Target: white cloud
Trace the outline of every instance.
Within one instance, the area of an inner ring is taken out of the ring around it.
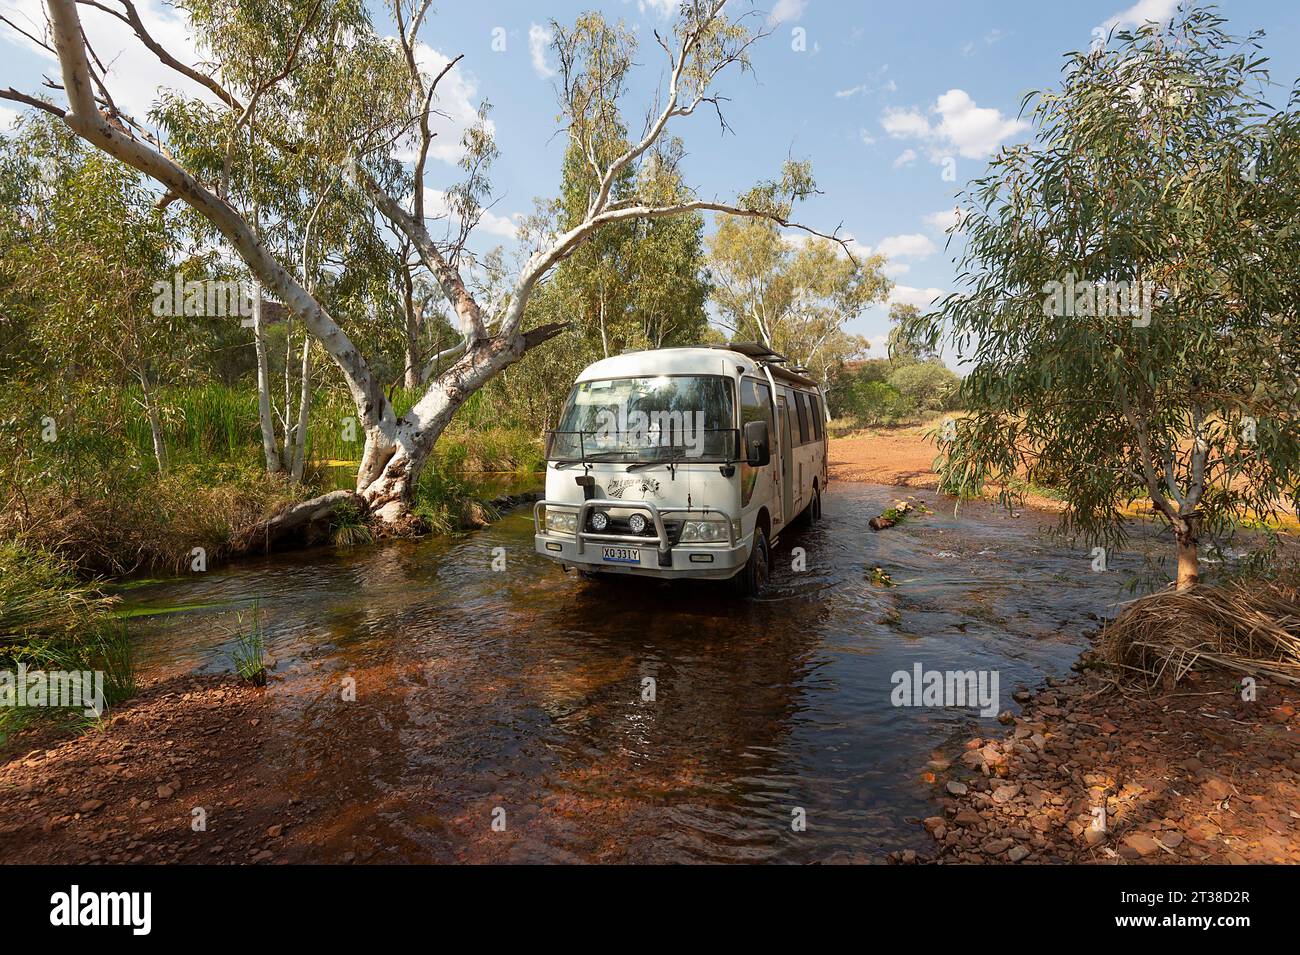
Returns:
[[[917,160],[917,152],[911,148],[907,148],[895,158],[892,165],[895,169],[911,165]]]
[[[84,5],[78,8],[86,35],[101,60],[107,65],[107,85],[118,105],[137,120],[147,123],[147,114],[159,98],[159,89],[171,89],[212,102],[216,100],[209,91],[160,63],[154,54],[145,48],[126,24],[96,8]],[[459,66],[448,73],[439,83],[432,128],[436,134],[429,154],[447,163],[455,163],[463,153],[461,139],[464,129],[477,120],[477,81]],[[188,18],[160,0],[137,0],[136,7],[148,31],[182,63],[200,63],[204,58],[195,46]],[[0,0],[0,11],[25,27],[46,22],[40,0]],[[422,43],[417,46],[417,60],[424,69],[435,74],[450,60],[448,56]],[[57,76],[57,62],[54,55],[7,29],[0,36],[27,48],[55,65],[50,71]],[[57,101],[60,94],[39,90]],[[486,122],[488,130],[495,130],[491,121]],[[39,34],[40,27],[32,27],[32,32]]]
[[[889,236],[881,240],[875,248],[876,253],[885,255],[888,259],[901,258],[911,258],[920,259],[928,257],[936,251],[936,246],[930,238],[919,233]]]
[[[1164,23],[1171,19],[1179,5],[1179,0],[1139,0],[1133,6],[1114,14],[1101,24],[1100,29],[1104,32],[1117,28],[1122,29],[1137,28],[1149,21]]]
[[[961,221],[964,215],[961,209],[954,207],[954,208],[931,213],[923,217],[924,223],[939,232],[945,232]]]
[[[871,146],[875,144],[876,140],[865,128],[859,130],[859,138],[862,143],[867,146]]]
[[[904,285],[895,285],[891,290],[888,300],[889,304],[908,304],[913,305],[920,309],[928,309],[935,300],[944,294],[943,290],[936,288],[916,288]]]
[[[13,124],[19,116],[19,112],[4,105],[0,105],[0,135],[9,132]]]
[[[1003,116],[996,108],[978,107],[968,93],[960,89],[952,89],[939,96],[928,112],[938,120],[934,122],[926,115],[915,109],[887,109],[881,120],[882,127],[894,138],[920,140],[928,145],[931,161],[939,162],[946,155],[955,152],[965,158],[982,159],[995,151],[1001,143],[1028,128],[1028,122]]]
[[[895,108],[887,110],[882,118],[881,123],[887,133],[896,138],[927,138],[933,134],[928,119],[918,111],[914,109],[907,109]]]
[[[478,121],[478,86],[476,78],[459,64],[444,76],[438,85],[434,103],[435,113],[430,117],[432,130],[436,134],[430,149],[430,156],[450,164],[456,163],[464,153],[462,137],[466,128]],[[417,62],[424,71],[436,76],[451,58],[422,42],[417,45],[416,54]],[[489,133],[495,133],[495,124],[487,119],[483,125]],[[410,162],[415,155],[398,152],[397,158]]]
[[[673,16],[678,12],[679,6],[678,0],[638,0],[638,11],[644,15],[648,12],[656,14],[661,18],[668,18]]]
[[[854,86],[835,91],[834,96],[840,99],[845,99],[876,92],[890,94],[898,91],[897,83],[891,78],[886,78],[889,68],[888,64],[884,64],[877,69],[873,71],[867,80]]]
[[[809,0],[778,0],[768,18],[768,23],[774,25],[799,20],[807,7]]]
[[[210,92],[160,63],[154,54],[144,47],[125,23],[93,7],[82,5],[79,9],[84,31],[100,60],[107,65],[107,85],[115,101],[122,110],[141,122],[147,122],[147,113],[157,100],[160,86],[215,102]],[[149,32],[182,63],[197,63],[203,59],[195,45],[188,19],[160,0],[138,0],[136,7]],[[41,0],[0,0],[0,11],[27,30],[39,36],[43,30],[46,19]],[[56,56],[50,52],[6,28],[0,35],[55,65],[49,72],[58,75]],[[63,95],[55,91],[30,89],[25,91],[49,97],[57,103]]]
[[[890,262],[881,267],[881,272],[890,279],[894,279],[910,271],[910,264],[899,262]]]
[[[522,213],[517,213],[512,217],[503,216],[494,212],[490,209],[485,209],[482,213],[475,230],[475,235],[485,233],[501,238],[513,240],[517,238],[518,232],[517,219],[522,217]],[[426,214],[430,216],[446,216],[454,220],[455,216],[452,212],[448,195],[445,191],[429,188],[425,190]]]
[[[529,30],[528,38],[531,61],[534,71],[543,79],[550,79],[557,72],[546,63],[546,52],[555,37],[551,30],[536,23],[531,23]]]

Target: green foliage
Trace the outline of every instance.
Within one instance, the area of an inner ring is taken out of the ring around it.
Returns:
[[[871,359],[841,366],[832,377],[828,394],[828,407],[833,418],[861,427],[923,422],[942,412],[959,408],[960,378],[939,360],[913,361],[904,353],[889,359]]]
[[[957,439],[946,447],[943,488],[964,495],[1017,475],[1032,484],[1057,484],[1065,494],[1064,528],[1094,541],[1123,538],[1123,508],[1148,496],[1184,545],[1253,517],[1273,515],[1295,494],[1300,458],[1297,394],[1300,366],[1295,290],[1300,286],[1300,244],[1294,240],[1300,212],[1300,98],[1279,113],[1260,98],[1269,81],[1257,34],[1234,38],[1213,11],[1191,7],[1168,23],[1120,33],[1103,49],[1068,56],[1062,87],[1026,97],[1038,134],[1031,144],[1004,149],[965,195],[963,290],[949,296],[925,323],[930,346],[950,332],[974,366],[961,388],[971,414],[957,421]],[[1148,293],[1149,319],[1095,307],[1091,290],[1096,282],[1122,283]],[[1060,288],[1076,281],[1077,307],[1062,310]]]
[[[916,363],[902,364],[890,373],[887,386],[897,391],[901,402],[900,413],[925,417],[952,409],[960,386],[960,378],[938,359]]]
[[[490,504],[481,500],[476,486],[457,473],[444,470],[435,466],[426,468],[417,485],[412,512],[434,533],[447,533],[466,528],[481,526],[497,519],[500,515]]]
[[[103,622],[115,602],[114,598],[104,596],[96,585],[79,581],[72,568],[52,554],[11,543],[0,543],[0,649],[38,637],[71,638],[94,629]]]
[[[737,340],[760,340],[811,371],[814,377],[824,382],[834,368],[866,352],[866,340],[843,331],[843,326],[860,315],[870,304],[886,297],[890,284],[880,271],[884,257],[875,255],[856,263],[848,258],[836,244],[818,238],[792,245],[771,221],[718,216],[715,233],[708,241],[710,270],[714,281],[714,297],[722,320]]]
[[[925,324],[919,309],[914,305],[903,303],[894,303],[890,308],[889,315],[891,326],[887,342],[887,352],[891,360],[900,364],[912,364],[937,360],[939,356],[936,350],[926,341]]]

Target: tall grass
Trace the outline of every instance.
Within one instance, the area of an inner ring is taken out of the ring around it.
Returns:
[[[0,543],[0,653],[5,647],[20,645],[33,636],[66,636],[93,628],[110,610],[116,599],[102,595],[95,585],[79,580],[71,566],[48,553],[8,543]]]
[[[79,580],[71,566],[50,554],[7,543],[0,546],[0,669],[12,669],[23,663],[30,671],[102,671],[105,702],[110,707],[135,694],[136,686],[129,635],[125,625],[108,616],[116,599],[103,596],[95,585]],[[80,729],[90,724],[81,709],[5,705],[0,708],[0,747],[15,733],[37,722],[56,722]]]
[[[256,466],[213,463],[178,466],[162,476],[141,467],[100,475],[96,482],[71,488],[54,481],[27,489],[20,506],[14,504],[0,513],[0,536],[7,536],[25,546],[53,553],[73,566],[77,574],[124,576],[143,571],[178,573],[191,567],[196,548],[202,548],[208,567],[228,553],[242,531],[277,512],[287,504],[312,494],[311,488],[293,485],[281,476],[268,476]]]

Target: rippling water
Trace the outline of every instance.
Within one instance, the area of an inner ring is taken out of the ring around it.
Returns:
[[[1067,672],[1095,615],[1129,596],[1121,586],[1145,565],[1138,553],[1111,559],[1109,573],[1092,573],[1089,553],[1044,536],[1051,519],[1029,512],[1014,517],[988,504],[964,505],[959,514],[933,492],[834,483],[817,527],[788,535],[775,555],[774,584],[763,600],[736,603],[712,585],[582,581],[533,554],[531,513],[524,507],[484,531],[449,538],[277,556],[130,592],[134,609],[189,608],[136,618],[142,668],[151,673],[230,669],[235,619],[256,604],[280,677],[267,691],[277,716],[264,722],[268,779],[332,809],[331,836],[314,850],[323,862],[360,847],[374,861],[864,861],[925,842],[913,820],[934,811],[924,763],[997,722],[969,710],[891,706],[891,674],[919,662],[931,670],[998,670],[1003,709],[1015,690]],[[868,518],[909,493],[938,511],[878,534],[867,529]],[[506,810],[508,839],[487,825],[497,806]],[[357,703],[339,700],[344,678],[357,681]],[[794,546],[806,551],[807,571],[789,571]],[[872,567],[883,567],[897,586],[872,583]],[[491,570],[495,548],[505,548],[507,570]],[[791,830],[795,809],[806,811],[807,831]],[[642,700],[646,677],[655,680],[655,701]]]

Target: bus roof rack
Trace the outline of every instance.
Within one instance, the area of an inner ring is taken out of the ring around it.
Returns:
[[[711,344],[706,347],[737,352],[758,361],[770,363],[784,363],[788,361],[786,357],[764,345],[755,341],[748,342],[732,342],[724,344]]]

